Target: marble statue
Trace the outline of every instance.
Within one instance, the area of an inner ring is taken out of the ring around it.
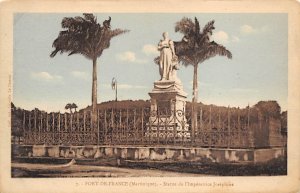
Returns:
[[[160,57],[154,62],[159,64],[160,80],[154,82],[154,87],[151,92],[148,93],[151,98],[151,112],[155,112],[149,118],[149,123],[147,123],[147,129],[144,135],[153,139],[175,141],[190,141],[190,136],[189,125],[186,118],[185,114],[187,93],[183,89],[183,85],[179,79],[176,74],[179,67],[178,56],[176,56],[174,46],[174,42],[168,37],[168,33],[164,31],[163,35],[163,39],[159,42],[157,47],[160,52]]]
[[[178,69],[178,58],[175,53],[174,44],[172,40],[170,38],[169,40],[168,33],[166,32],[163,33],[163,38],[158,44],[158,50],[160,51],[159,70],[161,77],[161,81],[169,80],[173,80],[176,79],[176,72],[172,72]]]

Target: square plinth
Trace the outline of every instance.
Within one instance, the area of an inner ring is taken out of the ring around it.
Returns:
[[[181,83],[179,82],[174,81],[170,80],[166,80],[162,81],[155,81],[154,83],[154,87],[152,91],[149,94],[151,98],[153,97],[157,98],[156,97],[162,98],[161,97],[169,98],[173,98],[176,96],[185,98],[187,97],[187,93],[183,91],[183,87]]]

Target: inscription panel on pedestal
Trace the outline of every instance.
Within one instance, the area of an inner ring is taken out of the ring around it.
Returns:
[[[158,100],[157,103],[157,111],[158,115],[163,116],[170,116],[171,114],[171,107],[170,100]]]

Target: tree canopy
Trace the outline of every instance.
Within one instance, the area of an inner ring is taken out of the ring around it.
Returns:
[[[215,42],[210,40],[213,33],[214,28],[215,30],[214,24],[214,20],[210,21],[203,28],[201,32],[201,30],[199,22],[195,16],[194,22],[189,18],[184,17],[184,18],[175,24],[175,32],[179,32],[184,35],[181,42],[175,42],[175,47],[176,53],[180,61],[185,65],[196,65],[203,62],[208,59],[217,55],[226,56],[230,59],[232,58],[231,52],[221,45]]]
[[[103,21],[102,26],[97,22],[97,18],[92,14],[84,13],[82,18],[81,16],[73,17],[66,17],[62,19],[61,25],[64,30],[60,31],[59,35],[54,41],[52,46],[56,49],[50,54],[50,57],[54,57],[58,52],[62,53],[67,52],[69,56],[73,54],[80,54],[93,61],[92,91],[92,93],[93,121],[96,117],[97,93],[97,58],[101,56],[104,49],[110,48],[110,42],[112,38],[123,33],[127,32],[129,30],[116,29],[112,30],[110,25],[111,17],[107,20]]]
[[[109,19],[104,21],[102,25],[97,22],[97,18],[92,14],[84,13],[82,18],[81,16],[73,17],[66,17],[61,21],[61,26],[64,30],[60,31],[59,35],[54,41],[52,46],[56,49],[49,56],[53,57],[59,52],[61,53],[68,52],[68,55],[76,54],[80,54],[90,59],[94,59],[101,56],[103,52],[103,50],[109,48],[110,44],[110,40],[114,37],[123,33],[127,32],[128,30],[117,29],[111,30],[110,23],[111,19],[109,16]]]

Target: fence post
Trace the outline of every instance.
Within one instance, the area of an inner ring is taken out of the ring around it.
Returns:
[[[142,115],[141,122],[141,128],[142,126],[141,131],[142,129],[141,134],[142,140],[142,144],[144,144],[144,108],[142,108],[142,110],[141,117]]]
[[[33,133],[34,140],[34,144],[36,144],[37,140],[36,141],[37,136],[36,127],[36,110],[34,110],[34,135]]]
[[[127,107],[126,116],[126,132],[127,130],[126,135],[126,143],[128,146],[128,141],[129,127],[129,117],[128,112],[129,114],[128,109]]]
[[[176,136],[178,132],[177,128],[178,128],[177,124],[174,124],[173,131],[173,143],[175,146],[176,142]],[[177,114],[175,110],[176,106],[175,108],[175,103],[174,106],[174,123],[176,123],[176,116]],[[181,129],[185,126],[185,123],[182,123],[181,121],[180,125]],[[183,116],[185,116],[184,114]]]
[[[94,113],[92,112],[94,111],[90,111],[90,118],[91,116],[90,122],[91,120],[90,125],[90,131],[95,131],[96,118]]]
[[[65,139],[69,139],[71,138],[65,137],[66,134],[68,137],[68,115],[65,111],[65,117],[64,115],[65,119],[65,131],[63,132],[64,136]],[[63,142],[65,143],[69,143],[69,141],[67,140],[65,141]]]
[[[136,109],[134,109],[134,119],[133,123],[134,127],[133,125],[134,131],[134,144],[136,144],[137,138],[137,133],[136,120]]]
[[[228,118],[227,122],[228,120],[228,137],[229,135],[228,140],[229,138],[228,143],[228,147],[226,148],[230,148],[232,138],[231,134],[230,121],[230,108],[228,105],[227,112],[227,116],[228,114],[227,120]]]
[[[36,110],[34,110],[34,129],[36,132],[36,123],[37,125],[36,120]]]
[[[247,124],[247,130],[249,133],[249,144],[251,148],[254,148],[255,144],[254,146],[254,133],[252,129],[251,127],[250,129],[250,107],[248,104],[248,109]],[[261,127],[261,124],[260,125]]]
[[[92,135],[93,131],[94,133],[96,129],[97,118],[96,115],[97,117],[97,112],[98,110],[94,113],[93,114],[91,110],[90,113],[91,111],[90,115],[91,119],[89,120],[91,121],[90,124],[90,129],[91,130],[87,131],[84,132],[86,137],[85,139],[89,139],[88,135]],[[94,142],[91,140],[89,140],[87,141],[91,143],[89,144],[93,144],[94,146]],[[77,118],[79,115],[80,114],[77,114]],[[92,137],[90,138],[92,139]]]
[[[198,140],[200,143],[200,145],[203,145],[202,141],[203,131],[203,109],[201,105],[200,110],[200,123],[198,136]],[[199,135],[200,137],[201,140],[199,140]]]
[[[222,138],[221,140],[219,140],[220,136],[225,136],[224,134],[224,130],[222,130],[221,121],[221,110],[219,107],[218,114],[218,123],[217,134],[218,138],[217,136],[217,142],[219,146],[223,146],[222,142]]]
[[[119,119],[119,123],[118,132],[118,136],[119,144],[123,142],[123,136],[122,121],[122,111],[120,108]]]
[[[43,114],[44,113],[40,112],[40,121],[39,134],[39,139],[40,143],[42,140],[41,136],[41,132],[43,125],[42,118],[43,120]]]
[[[49,124],[48,121],[49,123],[48,118],[48,113],[46,111],[46,129],[48,133],[49,129]]]
[[[210,105],[209,116],[209,147],[211,147],[212,143],[211,145],[212,141],[212,123],[211,110],[212,110]]]
[[[60,110],[58,113],[58,129],[59,137],[59,141],[58,143],[60,146],[61,142],[61,135],[60,122]]]
[[[221,115],[220,109],[219,107],[218,116],[218,126],[220,130],[221,128],[221,118],[220,115],[221,117],[220,113]]]
[[[76,122],[77,128],[77,132],[81,133],[79,132],[81,132],[79,118],[79,114],[77,111],[76,116],[76,120],[77,124]]]
[[[239,142],[239,147],[242,147],[243,145],[242,136],[241,138],[241,134],[242,130],[241,132],[240,118],[240,109],[238,106],[238,128]]]
[[[160,129],[160,123],[161,125],[160,120],[160,112],[158,112],[158,116],[157,119],[158,117],[157,121],[158,119],[157,130],[157,144],[159,144],[160,140],[159,141]],[[183,140],[182,139],[182,141],[183,141]]]
[[[65,137],[65,132],[67,132],[67,117],[65,112],[64,115],[64,127],[63,132],[62,130],[63,135],[62,139],[68,139],[69,138]],[[66,141],[62,140],[62,144],[68,140],[66,140]]]
[[[71,141],[70,139],[70,142],[71,146],[72,144],[73,139],[72,141],[72,136],[73,132],[72,134],[73,127],[72,129],[73,125],[73,121],[72,118],[73,120],[72,113],[70,113],[70,128],[69,133]],[[76,134],[75,133],[75,135],[76,135]]]
[[[196,102],[195,109],[194,108],[195,112],[194,118],[195,117],[194,123],[195,121],[194,126],[194,130],[193,143],[195,142],[195,138],[198,131],[198,107],[197,109],[198,105]]]
[[[32,134],[31,121],[31,113],[29,110],[29,121],[28,125],[29,125],[28,131],[29,131],[28,139],[31,140],[29,139],[33,140],[31,138]],[[31,143],[32,143],[32,141],[28,141]]]
[[[55,142],[54,138],[55,140],[55,124],[54,126],[55,120],[55,116],[53,111],[52,114],[52,138],[51,143],[54,144],[54,140]]]
[[[200,114],[200,130],[202,130],[202,126],[203,122],[202,124],[203,118],[203,110],[201,105]]]
[[[147,132],[149,135],[148,134],[148,139],[147,139],[149,142],[149,144],[152,144],[152,137],[153,133],[152,126],[152,117],[151,119],[152,115],[152,112],[153,114],[152,109],[150,109],[149,112],[149,126],[147,128]],[[157,114],[157,111],[156,112]]]
[[[114,110],[112,107],[111,116],[111,131],[110,144],[114,143],[114,142],[113,138],[115,130],[114,121],[115,121],[114,118]]]
[[[166,132],[168,128],[167,123],[170,123],[170,120],[167,119],[170,119],[166,117],[164,121],[164,128],[162,134],[162,143],[166,144],[167,143]],[[165,111],[167,115],[168,113],[167,109],[166,108]],[[170,112],[170,116],[171,114],[172,112]],[[175,112],[176,111],[173,112],[174,114]]]
[[[99,124],[99,109],[97,109],[97,146],[99,146],[100,135]]]
[[[107,142],[107,121],[106,108],[104,111],[104,126],[105,132],[104,130],[105,133],[105,137],[104,135],[105,139],[104,143],[106,144]]]
[[[64,128],[65,126],[64,130],[67,131],[67,116],[65,112],[64,114],[64,121],[65,119],[64,124]]]
[[[27,144],[27,140],[26,137],[27,139],[25,124],[26,115],[26,111],[24,109],[23,111],[23,128],[24,136],[23,134],[24,138],[25,139],[23,139],[25,144]]]
[[[86,130],[86,111],[84,111],[83,116],[84,114],[83,119],[83,126],[84,124],[82,135],[83,133],[83,143],[85,143],[85,140],[86,136],[85,138]],[[92,116],[91,119],[93,119]]]
[[[192,144],[194,143],[195,139],[196,122],[196,110],[195,108],[196,104],[194,100],[192,102],[192,108],[191,123],[192,123],[191,128],[191,140]]]

